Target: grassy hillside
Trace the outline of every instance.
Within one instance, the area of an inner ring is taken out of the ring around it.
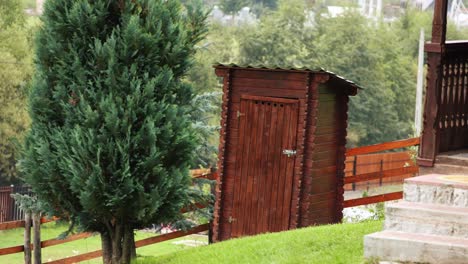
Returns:
[[[203,247],[196,248],[158,257],[146,258],[141,258],[135,263],[142,264],[176,264],[201,263],[205,264],[234,263],[240,263],[244,264],[251,263],[289,263],[293,264],[304,263],[351,264],[364,262],[363,255],[363,235],[382,230],[382,221],[371,221],[362,223],[333,225],[307,228],[286,232],[263,235],[241,239],[236,239]]]

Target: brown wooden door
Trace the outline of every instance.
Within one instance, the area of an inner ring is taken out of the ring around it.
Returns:
[[[293,183],[295,155],[282,154],[286,150],[295,151],[298,119],[298,100],[242,95],[240,105],[240,110],[237,114],[239,125],[238,135],[239,139],[236,154],[236,165],[233,185],[233,203],[232,214],[227,221],[231,224],[231,237],[235,237],[287,230],[289,226]]]

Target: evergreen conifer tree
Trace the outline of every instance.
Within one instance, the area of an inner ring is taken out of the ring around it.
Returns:
[[[30,96],[31,129],[27,137],[20,166],[26,181],[30,183],[49,214],[70,219],[84,230],[97,232],[101,235],[104,263],[128,263],[135,256],[134,230],[155,223],[168,223],[182,219],[181,209],[191,203],[190,179],[188,169],[193,157],[197,137],[190,122],[189,112],[192,99],[191,86],[181,81],[191,64],[195,44],[204,37],[206,13],[197,8],[183,8],[178,1],[172,0],[55,0],[45,2],[43,24],[37,37],[36,71]]]

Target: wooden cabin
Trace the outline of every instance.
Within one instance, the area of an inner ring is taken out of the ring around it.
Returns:
[[[428,67],[424,114],[423,132],[421,133],[418,161],[422,173],[428,173],[432,172],[432,168],[438,163],[438,157],[445,153],[462,152],[468,148],[468,94],[467,90],[468,84],[468,41],[446,41],[447,21],[447,14],[448,0],[436,0],[435,2],[432,35],[431,41],[425,45],[425,49],[427,56],[426,62]]]
[[[287,230],[299,227],[340,222],[342,218],[343,188],[348,102],[350,96],[356,95],[358,89],[357,85],[333,73],[321,70],[269,67],[244,67],[220,64],[215,66],[217,75],[223,78],[223,98],[218,170],[220,176],[217,183],[215,210],[211,233],[213,242],[249,235]]]

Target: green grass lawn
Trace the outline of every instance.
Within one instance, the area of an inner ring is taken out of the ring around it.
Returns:
[[[43,262],[49,261],[76,255],[100,249],[101,247],[100,237],[98,235],[92,237],[45,248],[42,251],[42,258]],[[137,249],[137,253],[139,257],[152,256],[158,256],[168,254],[187,249],[187,246],[173,244],[176,240],[201,240],[206,241],[206,238],[202,238],[198,236],[191,236],[189,237],[184,237],[156,244],[143,247]],[[23,244],[23,236],[24,228],[10,230],[0,231],[0,248],[15,246]],[[48,223],[41,226],[41,238],[44,240],[55,238],[67,229],[67,225],[64,224]],[[23,252],[15,254],[0,256],[0,263],[10,264],[23,263]],[[138,240],[157,235],[153,233],[139,232],[136,233],[136,240]],[[98,258],[93,260],[82,262],[83,263],[102,263],[101,259]]]
[[[363,235],[382,230],[382,221],[371,221],[362,223],[333,225],[307,228],[279,233],[263,235],[241,239],[236,239],[203,247],[185,250],[184,251],[157,257],[138,258],[137,264],[178,264],[201,263],[205,264],[234,263],[246,264],[251,263],[289,263],[293,264],[304,263],[331,264],[342,264],[364,263],[363,254]]]
[[[201,240],[206,241],[206,239],[195,236],[185,237],[148,246],[137,249],[138,258],[137,264],[174,264],[179,263],[184,264],[201,263],[205,264],[234,263],[289,263],[293,264],[304,263],[346,264],[363,263],[363,235],[382,230],[382,221],[371,221],[363,223],[332,225],[307,228],[292,231],[231,240],[213,245],[195,248],[173,244],[178,240]],[[97,250],[100,246],[100,239],[98,235],[93,237],[46,248],[42,252],[44,262]],[[0,231],[0,248],[8,247],[22,244],[23,236],[23,229],[13,229],[15,230]],[[42,240],[55,238],[67,228],[64,224],[49,223],[42,226]],[[0,263],[23,263],[23,254],[19,253],[0,257]],[[137,232],[137,240],[156,235],[151,233]],[[99,258],[82,263],[101,263],[101,259]]]

